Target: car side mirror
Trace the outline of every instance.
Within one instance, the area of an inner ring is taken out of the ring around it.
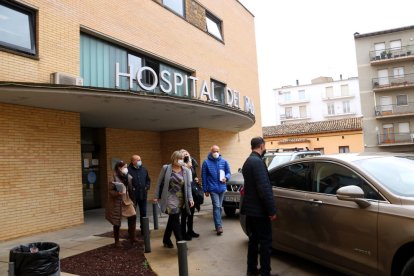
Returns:
[[[366,208],[371,205],[370,202],[365,199],[364,198],[364,192],[360,187],[353,185],[348,185],[350,186],[345,186],[338,189],[336,193],[337,198],[340,200],[349,201],[353,201],[358,204],[360,208]]]

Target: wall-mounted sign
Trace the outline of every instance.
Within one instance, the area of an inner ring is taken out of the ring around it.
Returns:
[[[116,74],[115,87],[120,88],[120,77],[128,77],[129,89],[133,89],[134,80],[136,80],[140,88],[148,92],[154,91],[158,84],[158,80],[160,80],[160,87],[161,91],[168,94],[179,96],[178,91],[184,91],[184,96],[208,101],[219,102],[214,93],[215,88],[215,84],[213,81],[209,84],[204,79],[202,82],[197,94],[197,86],[198,78],[191,76],[185,75],[175,72],[172,75],[171,72],[163,69],[158,77],[157,73],[152,68],[146,66],[139,68],[135,74],[132,73],[131,66],[128,66],[128,73],[120,72],[120,67],[119,63],[116,63]],[[241,109],[240,104],[240,96],[239,91],[225,87],[224,104],[236,108]],[[248,112],[254,115],[255,113],[254,105],[250,97],[244,96],[244,111]],[[151,76],[152,83],[143,83],[142,78],[143,74],[150,74]],[[173,78],[171,82],[171,74]]]

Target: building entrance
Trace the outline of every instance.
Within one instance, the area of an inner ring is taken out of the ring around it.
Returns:
[[[81,128],[81,149],[82,171],[83,200],[84,210],[87,210],[101,207],[101,190],[100,167],[100,148],[98,136],[99,129],[93,128]]]

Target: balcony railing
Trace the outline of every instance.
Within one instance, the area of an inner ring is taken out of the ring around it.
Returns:
[[[286,121],[304,120],[306,120],[310,118],[310,114],[306,115],[306,117],[302,117],[290,115],[280,115],[280,120],[281,122]]]
[[[414,133],[388,133],[384,134],[378,134],[378,141],[379,145],[399,144],[401,144],[414,143]]]
[[[406,45],[408,46],[403,46],[400,48],[388,48],[381,51],[376,50],[370,51],[369,56],[370,54],[370,60],[373,61],[383,60],[392,59],[396,58],[409,56],[414,54],[414,49],[413,45]]]
[[[390,77],[372,78],[372,83],[373,89],[384,88],[389,87],[410,86],[414,86],[414,74],[405,74],[405,75]]]
[[[395,105],[397,104],[381,105],[375,106],[375,116],[399,115],[405,115],[414,114],[414,103],[409,102],[405,105]]]

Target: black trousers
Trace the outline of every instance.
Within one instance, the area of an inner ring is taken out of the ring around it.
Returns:
[[[147,216],[147,198],[142,199],[144,200],[136,200],[137,204],[137,210],[139,207],[139,214],[140,224],[141,232],[142,230],[142,218]],[[138,219],[138,214],[137,217]]]
[[[257,271],[258,257],[260,252],[260,267],[262,276],[266,275],[270,275],[271,268],[270,263],[271,254],[272,250],[272,237],[271,222],[268,217],[260,217],[246,216],[246,226],[249,232],[248,252],[247,257],[247,271],[252,272]]]
[[[185,208],[183,208],[181,212],[181,231],[183,236],[189,233],[193,232],[193,220],[195,211],[195,207],[193,206],[190,210],[191,214],[188,214]]]
[[[166,228],[164,233],[163,240],[164,243],[168,243],[171,239],[171,236],[172,232],[173,232],[177,242],[178,241],[184,240],[183,239],[181,232],[180,218],[180,214],[170,214],[168,218],[168,220]]]

